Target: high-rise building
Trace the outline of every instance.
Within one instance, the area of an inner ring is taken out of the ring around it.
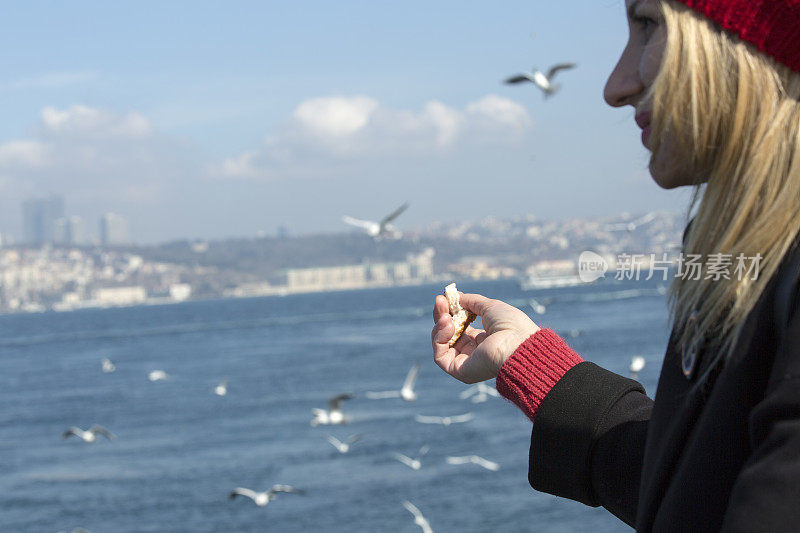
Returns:
[[[81,245],[86,243],[85,225],[82,218],[77,216],[57,219],[55,223],[54,241],[56,244],[69,245]]]
[[[120,215],[113,213],[105,213],[100,220],[100,240],[103,245],[119,245],[130,244],[130,234],[128,221]]]
[[[64,201],[62,196],[52,195],[48,197],[29,199],[23,202],[23,238],[25,243],[36,245],[53,242],[55,238],[56,224],[57,220],[64,217]]]

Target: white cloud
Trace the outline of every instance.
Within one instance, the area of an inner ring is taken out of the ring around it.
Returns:
[[[148,120],[138,112],[130,112],[124,115],[120,116],[108,111],[81,105],[74,105],[64,110],[60,110],[52,107],[45,107],[40,114],[41,127],[48,133],[77,135],[112,135],[116,137],[140,137],[148,135],[152,130]]]
[[[494,95],[488,95],[459,110],[437,101],[430,101],[419,111],[391,109],[366,96],[345,97],[341,96],[315,98],[301,102],[284,125],[266,139],[261,147],[230,158],[211,170],[213,174],[234,178],[255,178],[266,179],[318,173],[339,164],[347,164],[377,157],[429,157],[486,144],[516,144],[524,139],[532,124],[531,118],[524,107],[510,100]]]
[[[351,98],[339,97],[332,97],[328,98],[317,98],[305,101],[296,108],[293,114],[294,120],[303,128],[324,137],[332,137],[336,138],[353,135],[364,128],[369,121],[371,116],[378,106],[377,101],[366,97],[355,97]]]
[[[118,201],[158,201],[162,194],[174,181],[184,179],[202,166],[198,160],[187,164],[186,150],[175,141],[155,134],[149,121],[137,111],[119,113],[83,105],[74,105],[64,109],[44,107],[39,114],[39,123],[33,139],[9,141],[0,145],[0,172],[19,196],[54,192],[69,195],[74,198],[92,198],[108,203],[114,198]]]
[[[466,106],[467,113],[474,116],[485,118],[489,123],[516,128],[519,130],[525,130],[531,126],[531,118],[527,111],[522,105],[507,99],[494,95],[488,95],[483,98]]]
[[[40,141],[18,140],[0,144],[0,166],[7,168],[12,167],[25,167],[38,168],[45,164],[46,160],[46,148]]]

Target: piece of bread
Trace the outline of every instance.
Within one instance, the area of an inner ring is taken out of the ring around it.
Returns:
[[[444,294],[448,301],[450,309],[450,314],[452,315],[455,326],[455,332],[447,344],[451,347],[454,345],[464,332],[469,324],[477,318],[477,315],[464,309],[460,304],[460,297],[455,283],[452,283],[445,287]]]

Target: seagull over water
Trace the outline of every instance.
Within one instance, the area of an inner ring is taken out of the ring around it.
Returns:
[[[345,393],[329,398],[327,410],[315,408],[311,410],[314,416],[310,423],[311,426],[322,425],[327,425],[344,424],[348,422],[348,418],[344,416],[341,409],[341,405],[343,401],[354,398],[355,395],[351,393]]]
[[[491,471],[497,471],[501,467],[497,463],[485,459],[476,455],[469,456],[456,457],[452,456],[446,457],[446,463],[451,464],[458,465],[472,463]]]
[[[464,423],[473,419],[474,417],[473,413],[470,412],[460,415],[442,417],[438,416],[433,416],[415,415],[414,419],[418,422],[428,424],[439,424],[445,426],[457,423]]]
[[[84,442],[91,443],[96,441],[98,435],[102,435],[109,440],[114,439],[115,435],[105,428],[95,424],[85,431],[75,426],[71,427],[62,434],[62,438],[66,439],[73,435],[81,438]]]
[[[360,434],[356,434],[350,436],[343,442],[337,439],[331,435],[326,435],[326,439],[342,454],[346,454],[350,450],[350,446],[364,437]]]
[[[148,375],[148,379],[152,382],[168,379],[169,375],[165,371],[161,370],[152,370]]]
[[[471,397],[471,401],[474,403],[482,403],[488,400],[489,396],[499,397],[499,394],[495,388],[487,385],[483,382],[479,382],[465,390],[458,396],[462,399],[466,399]]]
[[[634,356],[631,361],[629,368],[631,378],[635,379],[638,377],[638,373],[644,368],[646,364],[646,360],[641,356]]]
[[[528,299],[528,305],[532,308],[534,312],[540,315],[545,314],[546,310],[546,306],[534,298]]]
[[[543,91],[544,99],[555,94],[560,88],[560,84],[553,84],[553,79],[559,71],[575,68],[576,64],[572,63],[561,63],[552,66],[545,75],[535,67],[532,73],[525,72],[505,79],[505,84],[515,84],[523,82],[532,82]]]
[[[394,211],[386,216],[378,222],[358,219],[348,216],[343,216],[343,221],[349,224],[360,228],[368,235],[377,240],[384,238],[398,239],[402,237],[402,233],[395,229],[390,223],[406,210],[410,204],[405,203]]]
[[[227,380],[222,380],[214,389],[214,394],[215,394],[219,396],[225,396],[227,393]]]
[[[414,388],[422,362],[421,360],[417,360],[413,367],[410,369],[400,390],[377,392],[366,392],[365,395],[368,399],[374,399],[395,398],[399,397],[408,402],[414,401],[417,397]]]
[[[656,212],[652,212],[629,222],[606,225],[604,229],[607,231],[622,231],[633,232],[639,227],[652,222],[656,218],[657,214]]]
[[[105,373],[110,373],[114,372],[116,368],[115,365],[110,359],[106,358],[102,358],[101,362],[102,366],[102,371]]]
[[[414,470],[419,470],[422,466],[421,462],[421,458],[428,453],[429,449],[429,445],[423,445],[420,449],[416,457],[412,458],[406,455],[402,454],[396,452],[392,454],[394,458],[409,467]]]
[[[428,521],[421,512],[415,505],[410,502],[406,500],[402,502],[403,506],[414,516],[414,523],[420,527],[424,533],[434,533]]]
[[[305,494],[305,491],[297,489],[291,486],[277,484],[267,491],[261,492],[257,492],[250,489],[239,487],[235,488],[229,495],[229,499],[233,499],[239,496],[244,496],[252,499],[258,506],[263,507],[267,505],[271,501],[275,499],[277,493],[286,493]]]

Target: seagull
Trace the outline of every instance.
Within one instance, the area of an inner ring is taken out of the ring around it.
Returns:
[[[74,435],[82,439],[84,442],[91,443],[95,441],[98,434],[105,436],[109,440],[114,439],[115,435],[105,428],[95,424],[85,431],[75,426],[71,427],[62,434],[62,438],[66,439],[71,436]]]
[[[646,362],[643,356],[634,356],[631,361],[629,368],[630,373],[630,377],[635,379],[640,371],[645,367]]]
[[[419,470],[421,467],[421,458],[428,453],[429,449],[429,445],[425,445],[420,448],[416,458],[412,458],[406,455],[395,452],[392,454],[394,458],[414,470]]]
[[[401,388],[399,391],[367,392],[365,394],[367,398],[374,399],[395,398],[399,397],[408,402],[414,401],[417,397],[414,388],[422,362],[418,359],[409,371]]]
[[[414,505],[410,502],[406,500],[402,502],[403,506],[414,516],[414,523],[420,527],[424,533],[434,533],[428,521],[422,514],[420,510]]]
[[[358,219],[347,216],[343,216],[343,221],[349,224],[360,228],[368,235],[377,240],[385,237],[397,240],[402,237],[402,233],[395,229],[390,223],[401,214],[409,207],[409,203],[405,203],[378,222]]]
[[[471,463],[476,464],[490,471],[497,471],[501,467],[496,463],[475,455],[459,457],[450,456],[446,457],[446,463],[457,465]]]
[[[280,492],[287,493],[305,494],[305,491],[297,489],[291,486],[276,484],[270,490],[263,492],[257,492],[250,489],[239,487],[235,488],[229,495],[229,499],[233,499],[239,496],[243,496],[251,498],[256,504],[261,507],[265,506],[271,501],[275,499],[275,495]]]
[[[607,231],[624,231],[633,232],[639,227],[652,222],[656,218],[657,214],[656,212],[652,212],[630,222],[606,225],[604,229]]]
[[[545,314],[546,310],[546,307],[534,298],[532,298],[528,301],[528,305],[534,310],[534,312],[540,315]]]
[[[165,371],[161,370],[152,370],[148,375],[148,379],[152,382],[168,379],[169,375]]]
[[[316,418],[311,420],[310,425],[315,426],[319,424],[325,425],[338,424],[344,424],[349,421],[343,414],[341,410],[341,403],[346,400],[352,399],[355,395],[351,393],[345,393],[333,397],[328,400],[328,410],[313,408],[312,412]]]
[[[350,446],[364,437],[360,434],[356,434],[350,436],[343,442],[330,435],[326,435],[326,439],[342,454],[346,454],[350,450]]]
[[[444,426],[448,426],[455,423],[462,423],[470,421],[475,416],[470,412],[460,415],[442,417],[436,416],[431,416],[415,415],[415,420],[418,422],[428,424],[439,424]]]
[[[102,364],[102,371],[105,373],[110,373],[114,372],[116,368],[115,365],[110,359],[106,358],[102,358],[101,362]]]
[[[487,385],[483,382],[479,382],[460,393],[459,397],[462,399],[466,399],[472,396],[472,403],[482,403],[488,400],[489,396],[499,397],[499,394],[495,388]]]
[[[227,380],[222,380],[214,389],[214,393],[219,396],[225,396],[227,393]]]
[[[533,73],[525,72],[509,78],[505,80],[505,84],[515,84],[528,81],[533,83],[542,90],[545,98],[553,95],[560,89],[560,85],[552,83],[552,80],[559,71],[573,68],[577,65],[573,63],[560,63],[552,66],[549,70],[546,75],[534,67]]]

